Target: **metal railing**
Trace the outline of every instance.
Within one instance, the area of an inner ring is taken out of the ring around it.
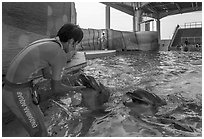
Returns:
[[[180,25],[181,28],[201,28],[202,26],[202,22],[201,21],[199,22],[190,22],[183,24],[185,25]]]
[[[179,28],[181,27],[178,25],[177,25],[175,29],[171,40],[168,47],[171,47],[175,38]]]

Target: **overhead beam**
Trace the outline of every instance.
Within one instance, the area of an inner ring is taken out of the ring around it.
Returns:
[[[152,6],[148,5],[146,5],[147,9],[151,11],[152,13],[156,13],[157,14],[158,13],[157,10],[155,10]]]
[[[156,1],[156,5],[152,5],[152,2],[140,2],[139,4],[145,12],[147,10],[146,14],[148,17],[157,18],[159,17],[160,19],[166,16],[171,15],[180,14],[190,12],[198,11],[202,11],[202,3],[198,2],[191,2],[193,3],[187,2],[192,5],[189,7],[182,8],[182,3],[178,2],[163,2],[157,3]],[[123,12],[132,16],[134,16],[134,7],[136,2],[99,2],[106,5]],[[164,7],[167,11],[165,12],[158,12],[157,7],[160,8]],[[168,5],[172,5],[173,4],[176,8],[176,10],[174,10],[168,9]]]
[[[194,10],[194,5],[192,1],[191,5]]]
[[[132,2],[120,2],[120,3],[125,5],[133,7],[132,6]]]
[[[152,7],[150,3],[152,2],[148,2],[145,6],[144,5],[142,9],[146,9],[150,11],[152,13],[146,13],[145,17],[146,15],[146,17],[157,18],[158,17],[158,13],[156,9],[153,7]]]
[[[181,12],[182,14],[181,9],[181,8],[178,3],[175,3],[176,6],[180,14]]]
[[[195,2],[195,8],[197,11],[198,7],[199,9],[198,2]]]
[[[192,8],[184,8],[186,9],[182,8],[179,12],[179,10],[170,11],[167,13],[168,12],[159,13],[159,17],[160,19],[169,15],[174,15],[180,13],[178,12],[182,13],[185,13],[197,11],[201,11],[202,9],[202,7],[198,7],[196,10]]]
[[[175,3],[176,6],[179,11],[181,10],[181,8],[178,3]]]
[[[125,5],[133,7],[133,3],[135,2],[120,2],[120,3]],[[152,2],[140,2],[140,6],[142,7],[147,5]],[[119,2],[118,2],[118,3],[119,3]]]
[[[151,3],[152,2],[141,2],[141,6],[143,7]]]
[[[198,6],[197,2],[192,2],[191,4],[193,9],[195,9],[195,11],[198,7]]]
[[[197,1],[196,3],[196,9],[198,6]]]
[[[133,8],[132,10],[128,10],[128,9],[123,7],[119,5],[115,2],[116,3],[108,2],[100,2],[106,5],[116,9],[132,16],[133,16]]]
[[[154,19],[150,19],[145,21],[139,22],[142,23],[146,23],[154,21]]]

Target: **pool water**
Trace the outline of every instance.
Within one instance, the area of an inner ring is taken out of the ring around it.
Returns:
[[[132,136],[147,137],[157,136],[162,137],[185,137],[183,136],[193,137],[202,136],[202,53],[198,52],[180,52],[172,51],[150,52],[128,51],[126,52],[119,52],[115,55],[117,56],[100,58],[89,60],[83,72],[94,77],[111,90],[111,95],[109,101],[105,104],[106,110],[111,112],[105,115],[96,113],[91,113],[87,108],[71,106],[71,102],[69,98],[65,98],[58,101],[52,101],[47,104],[47,108],[45,112],[45,120],[48,127],[49,134],[52,136],[73,136],[71,137],[82,136],[99,137],[103,136],[110,137],[128,137]],[[124,94],[129,91],[133,91],[139,87],[153,93],[166,100],[167,105],[160,107],[158,113],[155,115],[148,114],[148,109],[143,109],[143,113],[141,117],[136,116],[131,112],[131,108],[124,106],[123,103]],[[165,119],[165,117],[169,117],[172,119]],[[175,119],[179,124],[173,122]],[[158,117],[159,114],[160,120]]]

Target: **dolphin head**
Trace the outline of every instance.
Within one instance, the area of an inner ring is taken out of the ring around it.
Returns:
[[[124,102],[123,100],[123,104],[131,109],[132,111],[142,113],[140,112],[152,111],[152,113],[156,113],[158,109],[158,107],[163,105],[166,104],[160,97],[153,93],[151,93],[145,90],[138,88],[140,89],[135,90],[132,92],[127,92],[125,96],[126,96],[127,99]]]
[[[87,87],[84,89],[82,89],[82,103],[87,107],[93,110],[97,109],[103,106],[103,104],[107,102],[110,96],[110,92],[108,88],[106,87],[101,83],[97,81],[94,77],[85,75],[84,74],[80,74],[78,78],[77,82],[79,85],[81,84]]]

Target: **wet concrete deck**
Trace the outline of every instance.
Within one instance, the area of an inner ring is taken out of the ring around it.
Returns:
[[[85,52],[86,58],[87,59],[91,59],[103,57],[108,56],[114,56],[116,54],[116,50],[92,50],[88,51],[82,51]]]

